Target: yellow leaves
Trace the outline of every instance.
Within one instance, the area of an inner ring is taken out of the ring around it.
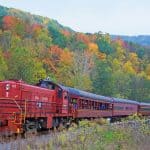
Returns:
[[[129,56],[129,60],[136,65],[137,64],[139,64],[138,57],[136,53],[130,53]]]
[[[43,22],[46,26],[49,22],[51,20],[48,18],[44,18]]]
[[[147,79],[150,80],[150,64],[148,64],[146,68],[145,72],[147,76]]]
[[[135,74],[135,70],[134,70],[131,62],[129,61],[128,61],[124,64],[123,68],[126,73]]]
[[[99,51],[98,46],[97,44],[93,43],[89,43],[88,46],[88,51],[91,55],[95,55],[96,56],[100,59],[102,59],[102,60],[106,58],[106,54]]]
[[[119,70],[121,66],[121,62],[117,59],[115,58],[112,63],[114,70]]]
[[[64,65],[68,65],[72,64],[73,60],[73,53],[71,52],[67,49],[66,49],[63,51],[62,52],[60,56],[60,62],[64,64]]]
[[[34,64],[34,68],[33,69],[35,70],[34,75],[34,79],[36,82],[40,79],[46,78],[46,72],[42,67],[42,63],[40,62],[37,61],[39,60],[35,60]]]
[[[148,64],[146,68],[146,74],[150,76],[150,64]]]
[[[125,58],[124,53],[125,55],[125,50],[121,47],[117,47],[116,52],[117,52],[117,56],[119,60],[124,60]]]
[[[98,53],[98,45],[94,43],[89,43],[88,46],[90,51],[96,54]]]
[[[143,71],[141,71],[138,75],[138,77],[145,78],[146,80],[147,77],[145,72]]]
[[[139,63],[141,62],[139,62],[137,54],[132,52],[133,53],[129,53],[129,59],[133,66],[134,70],[136,70],[136,72],[139,72]]]
[[[130,60],[133,61],[138,61],[138,57],[136,53],[130,53],[129,56]]]
[[[88,45],[88,49],[86,53],[88,53],[86,55],[88,56],[89,54],[89,57],[91,57],[95,55],[96,56],[100,55],[99,54],[99,52],[97,44],[93,43],[89,43]]]

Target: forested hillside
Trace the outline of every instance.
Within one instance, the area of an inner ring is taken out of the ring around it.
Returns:
[[[51,19],[26,13],[15,9],[10,9],[0,6],[0,80],[9,79],[22,79],[29,83],[36,83],[40,78],[44,78],[48,76],[53,80],[59,83],[103,95],[130,99],[142,101],[150,101],[150,49],[130,42],[126,42],[118,38],[112,40],[110,35],[99,32],[94,34],[87,33],[87,34],[76,32],[69,28],[61,25],[56,21]]]

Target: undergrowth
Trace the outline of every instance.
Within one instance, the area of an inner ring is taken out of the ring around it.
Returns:
[[[58,133],[59,132],[57,132],[49,137],[45,137],[39,140],[33,139],[29,141],[22,143],[23,144],[19,143],[17,144],[21,144],[22,150],[26,149],[29,150],[38,150],[36,149],[43,150],[142,150],[148,150],[149,148],[150,136],[150,125],[146,120],[136,116],[131,116],[123,120],[123,122],[114,124],[110,124],[104,119],[99,119],[91,121],[86,120],[82,121],[80,121],[79,126],[75,125],[74,125],[68,129],[70,130],[64,130]]]

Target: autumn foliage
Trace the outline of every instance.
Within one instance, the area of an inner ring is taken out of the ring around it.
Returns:
[[[65,85],[74,87],[99,94],[113,97],[118,97],[143,101],[148,101],[150,98],[150,59],[149,48],[126,42],[119,38],[112,40],[110,35],[99,32],[94,34],[86,33],[88,34],[76,32],[59,24],[56,21],[38,16],[29,14],[12,9],[6,9],[1,18],[0,16],[0,80],[12,78],[17,79],[22,79],[30,83],[34,83],[41,78],[44,78],[50,76],[52,80]]]

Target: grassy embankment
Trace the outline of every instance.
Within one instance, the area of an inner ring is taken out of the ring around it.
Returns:
[[[150,122],[146,124],[145,120],[134,116],[135,117],[132,116],[125,120],[121,123],[109,124],[103,119],[91,121],[86,121],[88,120],[81,121],[79,127],[75,126],[69,128],[69,131],[63,131],[59,133],[58,132],[53,134],[54,135],[46,136],[42,136],[41,139],[29,139],[25,142],[18,143],[18,148],[32,150],[32,149],[51,150],[57,150],[55,149],[62,150],[147,150],[149,149],[150,137]]]

